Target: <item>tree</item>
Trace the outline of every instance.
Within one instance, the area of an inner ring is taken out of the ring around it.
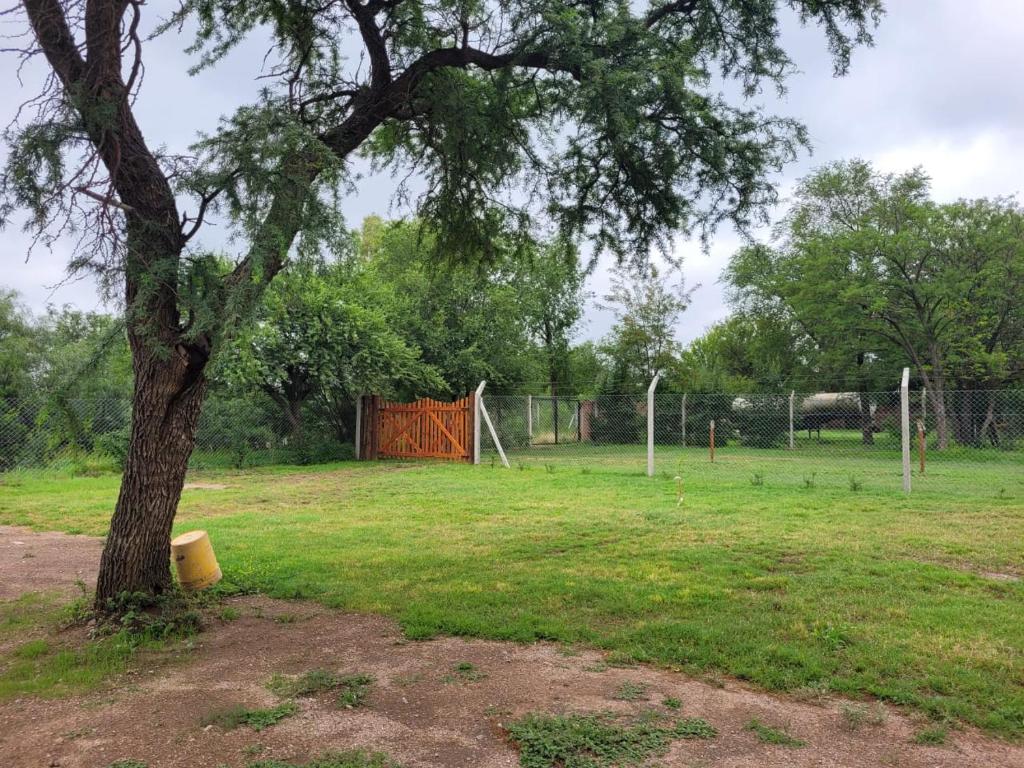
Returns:
[[[378,293],[365,280],[347,271],[343,276],[325,266],[297,264],[278,277],[267,292],[254,322],[230,344],[218,366],[219,376],[244,391],[253,387],[265,393],[281,408],[294,442],[301,449],[304,443],[303,410],[310,398],[317,398],[332,410],[353,410],[355,398],[362,393],[393,394],[396,388],[433,389],[444,386],[435,370],[420,360],[420,351],[405,342],[380,308],[373,305]]]
[[[710,327],[700,338],[694,340],[682,354],[686,391],[741,393],[789,391],[808,375],[808,346],[806,338],[789,318],[778,312],[758,314],[741,311]]]
[[[27,208],[34,231],[55,238],[69,222],[87,235],[71,266],[101,268],[111,286],[121,285],[135,376],[131,436],[120,493],[103,553],[97,587],[99,608],[122,591],[161,593],[170,589],[169,537],[206,388],[206,366],[223,342],[238,331],[295,246],[308,251],[337,230],[337,205],[350,179],[347,164],[355,152],[366,152],[381,165],[416,173],[427,182],[420,212],[440,226],[438,244],[442,251],[483,253],[511,221],[525,226],[531,209],[501,196],[515,186],[530,200],[548,200],[547,211],[569,235],[590,230],[598,247],[645,258],[650,244],[728,219],[747,226],[775,197],[768,173],[792,157],[805,135],[799,124],[732,106],[711,87],[712,67],[753,93],[765,79],[781,85],[793,66],[779,42],[778,7],[792,6],[803,20],[823,27],[839,73],[846,68],[853,45],[870,41],[869,28],[881,13],[881,0],[771,0],[670,0],[634,10],[634,5],[608,1],[575,4],[542,0],[520,3],[396,0],[337,0],[319,3],[248,0],[186,0],[164,31],[195,21],[200,74],[256,29],[273,37],[259,102],[240,110],[184,157],[155,150],[148,145],[131,106],[141,80],[147,6],[134,0],[22,0],[19,9],[35,40],[23,57],[43,55],[53,74],[32,115],[13,130],[2,187],[4,220],[14,208]],[[196,240],[208,215],[218,212],[234,223],[241,249],[233,269],[223,275]],[[183,213],[178,199],[187,200],[193,215]]]
[[[675,335],[678,320],[689,304],[692,289],[686,289],[681,280],[673,284],[652,265],[639,273],[618,269],[613,273],[612,286],[605,298],[605,306],[615,313],[616,321],[603,344],[604,353],[613,361],[614,376],[621,391],[645,388],[657,372],[676,367],[682,348]]]
[[[437,230],[423,221],[397,221],[385,223],[373,217],[365,221],[357,243],[365,274],[364,284],[374,285],[376,302],[406,342],[419,348],[423,361],[438,371],[442,383],[427,393],[439,397],[462,396],[474,390],[483,378],[493,390],[515,387],[538,378],[538,358],[530,336],[528,308],[536,303],[526,298],[519,280],[525,266],[516,263],[516,254],[501,240],[492,244],[491,253],[471,260],[447,258],[436,251]],[[399,395],[413,395],[399,390]]]
[[[581,266],[577,249],[563,239],[550,243],[540,243],[524,261],[520,274],[516,279],[522,298],[522,308],[534,339],[541,345],[546,364],[550,394],[556,397],[559,393],[559,385],[571,377],[569,350],[571,340],[581,320],[585,303],[590,294],[585,289],[586,272]]]
[[[945,449],[950,439],[948,391],[952,382],[988,380],[989,387],[1003,380],[1012,367],[1012,352],[1019,342],[1021,311],[1017,298],[1024,287],[1024,218],[1014,202],[982,200],[939,205],[930,200],[928,178],[920,169],[901,175],[882,175],[861,161],[828,165],[801,182],[794,205],[782,223],[780,248],[755,246],[742,250],[731,262],[726,278],[746,301],[781,305],[817,347],[819,358],[840,372],[849,372],[851,362],[868,371],[859,377],[862,382],[877,382],[881,372],[890,383],[899,364],[894,351],[913,366],[927,389],[936,423],[938,446]]]

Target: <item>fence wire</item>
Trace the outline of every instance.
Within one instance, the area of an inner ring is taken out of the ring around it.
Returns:
[[[856,491],[863,487],[900,488],[902,481],[901,400],[899,391],[852,393],[733,394],[713,393],[656,393],[653,398],[653,450],[655,473],[672,477],[721,480],[756,485],[783,484],[844,486]],[[484,401],[512,466],[542,466],[553,472],[561,468],[646,472],[648,453],[648,406],[646,393],[626,395],[540,397],[485,395]],[[974,465],[987,464],[996,469],[995,481],[1004,480],[1020,492],[1024,483],[1024,391],[1017,390],[949,391],[939,399],[922,391],[910,392],[911,450],[914,475],[922,479],[959,476],[966,482]],[[493,463],[496,450],[493,439],[485,430],[481,440],[483,461]]]
[[[36,399],[0,400],[0,472],[45,470],[78,475],[121,470],[130,438],[131,402],[120,398],[69,399],[42,397]],[[299,425],[274,403],[251,398],[213,398],[204,403],[190,464],[192,469],[239,469],[252,466],[280,464],[306,464],[352,458],[351,413],[344,419],[333,419],[321,409],[310,408],[302,413]]]
[[[713,393],[655,393],[653,400],[653,454],[656,475],[700,481],[761,485],[792,484],[898,489],[902,481],[901,418],[898,391],[855,393],[733,394]],[[485,395],[483,400],[512,467],[643,473],[647,470],[648,408],[646,393],[595,396]],[[987,482],[998,492],[1024,493],[1024,390],[949,391],[940,397],[919,390],[910,392],[911,456],[916,486],[940,487],[943,478],[956,480],[949,489]],[[226,469],[275,464],[305,464],[351,458],[354,413],[348,404],[331,409],[309,407],[303,412],[300,426],[270,399],[211,397],[204,407],[190,466],[197,469]],[[53,470],[84,474],[119,470],[126,454],[130,427],[130,401],[112,397],[75,399],[41,396],[37,398],[0,400],[0,471]],[[498,463],[496,447],[488,429],[481,428],[482,464]]]

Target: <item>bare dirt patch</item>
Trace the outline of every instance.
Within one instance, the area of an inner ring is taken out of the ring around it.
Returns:
[[[229,487],[225,484],[209,482],[189,482],[184,484],[183,491],[194,490],[224,490]]]
[[[83,581],[89,589],[94,588],[99,556],[102,548],[102,541],[94,537],[49,532],[39,533],[20,528],[0,525],[0,600],[10,600],[28,592],[59,592],[70,595],[77,592],[76,581]]]
[[[500,768],[519,764],[502,725],[528,712],[600,712],[639,713],[670,698],[682,703],[668,714],[707,719],[720,733],[709,741],[678,741],[656,765],[743,768],[782,766],[1024,767],[1024,750],[967,730],[951,732],[947,746],[931,747],[911,743],[922,723],[890,708],[880,722],[852,729],[839,700],[808,703],[758,692],[731,681],[715,685],[662,669],[609,667],[597,652],[568,653],[553,644],[524,645],[454,638],[407,642],[394,622],[375,616],[342,614],[315,604],[246,597],[226,601],[239,617],[229,621],[213,617],[189,654],[172,664],[141,656],[133,671],[100,692],[54,702],[26,698],[0,704],[0,766],[11,767],[104,768],[119,758],[141,760],[151,767],[240,766],[256,759],[305,759],[329,749],[356,747],[386,751],[407,767]],[[76,577],[90,581],[100,547],[93,539],[1,529],[0,581],[5,599],[24,590],[72,590]],[[258,733],[244,726],[232,731],[200,724],[209,713],[231,706],[272,707],[281,700],[265,686],[274,674],[300,674],[315,667],[341,674],[367,674],[375,678],[364,707],[338,709],[330,692],[297,699],[298,713]],[[807,742],[802,749],[766,744],[744,726],[753,718]],[[36,556],[22,560],[16,547],[31,547]],[[625,685],[641,695],[622,698]]]

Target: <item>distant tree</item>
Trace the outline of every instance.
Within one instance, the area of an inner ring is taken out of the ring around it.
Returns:
[[[384,312],[374,305],[374,292],[365,280],[348,273],[342,278],[326,267],[298,263],[279,276],[265,296],[254,322],[227,347],[217,367],[217,377],[244,391],[253,387],[268,395],[281,409],[295,444],[304,444],[303,411],[312,397],[351,411],[356,396],[364,392],[392,396],[398,388],[433,390],[443,385],[435,369],[421,361],[419,349],[406,343]]]
[[[612,361],[613,374],[622,390],[645,388],[659,370],[664,371],[677,366],[682,347],[676,337],[676,330],[679,319],[690,303],[692,289],[687,289],[681,279],[671,282],[672,271],[663,276],[653,265],[639,273],[620,268],[613,272],[611,288],[605,297],[603,306],[615,313],[616,321],[602,345],[602,350]]]
[[[808,346],[806,338],[787,317],[779,313],[756,314],[739,311],[708,329],[702,336],[694,340],[682,354],[683,375],[687,391],[751,393],[784,391],[795,387],[808,376]]]
[[[0,289],[0,399],[12,408],[16,399],[32,397],[34,388],[33,376],[39,372],[40,361],[38,333],[29,312],[21,303],[16,291]]]
[[[359,152],[405,176],[414,172],[427,183],[419,207],[425,218],[438,224],[441,251],[479,255],[513,222],[525,227],[531,214],[546,212],[570,235],[591,232],[597,248],[646,258],[652,244],[666,245],[671,235],[729,220],[748,226],[775,197],[769,176],[806,140],[800,124],[731,105],[713,89],[714,75],[738,80],[750,95],[766,80],[780,86],[794,67],[779,41],[782,7],[824,28],[837,72],[845,71],[853,45],[870,42],[869,29],[881,14],[881,0],[678,0],[636,4],[605,0],[580,4],[538,0],[522,3],[384,0],[315,3],[268,0],[185,0],[164,29],[195,26],[199,76],[251,34],[271,37],[271,51],[253,67],[263,75],[259,101],[236,112],[185,156],[154,149],[147,143],[132,107],[142,76],[148,4],[120,0],[22,0],[26,59],[41,53],[54,75],[10,135],[0,218],[25,208],[36,233],[55,237],[70,224],[86,234],[72,266],[98,267],[123,294],[135,375],[132,430],[121,489],[102,557],[97,588],[98,608],[122,591],[160,593],[170,590],[169,539],[206,388],[206,366],[217,349],[243,326],[296,245],[308,252],[336,231],[341,192],[356,183],[347,164]],[[242,247],[234,269],[223,276],[195,240],[211,212],[233,223]],[[512,206],[509,190],[526,188],[520,200],[547,202],[545,206]],[[9,35],[20,16],[7,12]]]
[[[556,239],[553,243],[535,243],[526,258],[522,260],[515,279],[522,298],[522,307],[532,336],[540,344],[546,363],[549,390],[552,396],[560,395],[560,385],[571,380],[570,343],[580,323],[589,293],[585,288],[587,272],[581,265],[578,250],[568,241]]]
[[[820,363],[841,375],[856,375],[862,384],[895,381],[896,353],[912,365],[929,392],[940,449],[947,446],[950,438],[947,390],[958,381],[997,387],[1018,365],[1022,311],[1018,297],[1024,289],[1024,217],[1014,202],[980,200],[939,206],[930,200],[929,180],[920,169],[901,175],[882,175],[860,160],[826,166],[800,183],[793,206],[781,225],[779,247],[755,246],[741,250],[731,262],[726,278],[746,301],[781,306],[814,343]]]
[[[376,285],[375,300],[402,338],[419,349],[423,360],[436,369],[442,381],[431,394],[442,397],[461,396],[475,389],[481,380],[487,379],[492,390],[513,388],[543,376],[543,362],[531,337],[535,314],[540,303],[521,280],[528,266],[520,263],[512,247],[500,241],[494,243],[489,257],[482,257],[474,264],[439,256],[436,247],[436,230],[422,221],[385,222],[372,218],[365,222],[356,248],[366,271],[365,282]]]

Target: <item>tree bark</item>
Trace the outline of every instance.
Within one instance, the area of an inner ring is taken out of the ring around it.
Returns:
[[[189,457],[194,446],[199,415],[207,384],[201,373],[193,378],[188,375],[190,363],[179,354],[173,354],[168,358],[153,351],[150,339],[140,339],[133,333],[131,340],[136,372],[136,387],[133,397],[130,441],[119,495],[101,560],[96,593],[96,608],[101,611],[109,610],[111,600],[123,593],[165,594],[173,587],[170,566],[170,533],[183,486]]]

